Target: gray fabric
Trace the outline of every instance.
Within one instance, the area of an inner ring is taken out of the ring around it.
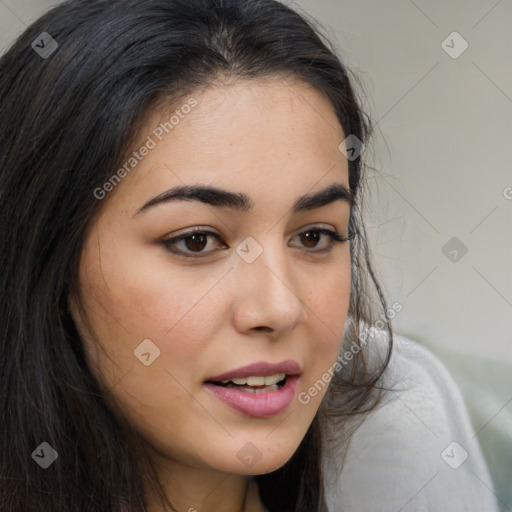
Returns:
[[[496,493],[500,500],[501,511],[512,512],[512,365],[506,361],[499,361],[488,358],[483,355],[463,354],[432,345],[427,345],[430,350],[445,364],[460,390],[467,406],[472,423],[490,471]]]
[[[323,459],[327,501],[329,512],[469,512],[499,512],[498,503],[492,481],[461,395],[454,381],[440,361],[429,351],[415,342],[402,336],[396,336],[393,355],[383,382],[391,391],[387,392],[381,405],[368,416],[352,436],[341,472],[339,472],[341,455],[328,449]],[[387,344],[386,339],[382,336],[371,340],[369,344],[374,355],[384,354]]]

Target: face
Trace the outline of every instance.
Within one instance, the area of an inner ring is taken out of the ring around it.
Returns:
[[[323,375],[336,362],[347,314],[350,289],[349,241],[333,241],[330,234],[347,235],[349,215],[347,160],[338,148],[345,137],[330,104],[319,92],[300,82],[269,79],[213,87],[185,98],[178,108],[193,97],[198,105],[180,110],[179,121],[169,133],[154,130],[162,123],[164,111],[154,113],[142,131],[142,143],[152,140],[149,151],[125,177],[103,200],[101,212],[90,227],[82,255],[79,275],[83,310],[72,300],[72,313],[84,343],[89,366],[157,457],[171,467],[195,468],[242,475],[267,473],[280,467],[293,455],[314,417],[327,388]],[[184,186],[216,189],[208,192],[190,188],[187,200],[176,190]],[[331,186],[333,194],[315,195]],[[221,384],[219,380],[245,379],[233,382]]]

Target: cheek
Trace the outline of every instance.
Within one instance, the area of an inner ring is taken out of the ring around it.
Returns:
[[[351,279],[350,262],[347,256],[342,265],[326,273],[319,286],[312,289],[309,294],[308,313],[311,319],[312,331],[310,337],[310,359],[311,365],[310,370],[305,376],[303,390],[310,395],[311,404],[317,406],[327,391],[328,383],[328,372],[333,370],[340,351],[345,324],[347,317],[350,298]],[[310,394],[311,386],[316,387]]]
[[[89,314],[92,310],[93,321],[100,337],[113,341],[120,340],[125,344],[139,343],[146,338],[161,341],[171,335],[190,314],[194,315],[194,308],[204,295],[209,286],[209,279],[198,279],[191,272],[169,264],[165,257],[165,253],[160,254],[158,248],[151,250],[147,249],[116,251],[114,244],[102,243],[100,264],[96,261],[94,265],[84,266],[81,280],[85,294],[88,298]]]
[[[86,254],[85,263],[81,269],[81,281],[87,317],[96,338],[105,349],[100,350],[87,332],[83,334],[84,344],[92,366],[100,371],[103,380],[109,387],[121,379],[127,386],[136,390],[135,396],[141,399],[147,394],[155,395],[159,385],[177,387],[172,377],[185,385],[193,382],[194,373],[191,366],[194,361],[198,361],[207,341],[215,338],[215,332],[221,329],[220,323],[227,318],[221,309],[223,302],[215,286],[220,277],[216,271],[205,274],[170,265],[163,252],[146,250],[136,251],[116,251],[115,240],[101,244],[101,261],[98,265],[98,250],[96,246]],[[144,366],[134,353],[145,340],[149,340],[151,366]]]
[[[106,350],[99,349],[87,333],[82,336],[90,364],[99,381],[112,393],[117,408],[149,440],[155,445],[177,433],[182,437],[190,428],[191,418],[204,421],[204,411],[196,406],[190,396],[199,392],[198,376],[202,370],[201,364],[208,340],[212,340],[221,328],[219,323],[225,320],[225,315],[220,314],[220,297],[214,292],[208,293],[218,279],[217,275],[205,277],[195,284],[183,271],[174,273],[164,272],[157,266],[134,266],[128,271],[129,263],[120,259],[114,270],[107,261],[102,265],[103,275],[90,271],[84,274],[84,296],[88,319],[95,335]],[[133,354],[143,341],[148,339],[155,345],[149,348],[151,363],[147,366]]]
[[[319,339],[313,339],[312,342],[320,345],[325,345],[332,346],[333,342],[338,345],[340,344],[348,311],[351,288],[351,273],[349,256],[343,259],[341,264],[325,270],[321,277],[317,282],[311,281],[309,285],[310,288],[308,296],[308,314],[311,318],[312,322],[319,330],[323,329],[324,336]]]

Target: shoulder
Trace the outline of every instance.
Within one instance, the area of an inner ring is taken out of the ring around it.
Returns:
[[[329,465],[339,466],[330,456],[325,466],[327,499],[330,511],[342,510],[349,512],[400,510],[404,512],[421,511],[451,512],[475,510],[497,511],[490,477],[462,398],[455,383],[444,366],[431,352],[412,340],[395,334],[391,359],[380,384],[385,388],[381,404],[367,416],[351,438],[341,473],[330,470]],[[388,346],[387,339],[381,335],[369,341],[370,358],[383,358]]]

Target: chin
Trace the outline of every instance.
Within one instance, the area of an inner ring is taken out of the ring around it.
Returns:
[[[291,459],[299,445],[300,439],[295,446],[286,449],[282,449],[276,452],[274,447],[266,445],[268,449],[261,452],[255,448],[255,446],[248,442],[236,455],[242,464],[238,463],[236,469],[230,467],[230,471],[234,470],[235,473],[246,475],[262,475],[274,472],[282,467]]]

